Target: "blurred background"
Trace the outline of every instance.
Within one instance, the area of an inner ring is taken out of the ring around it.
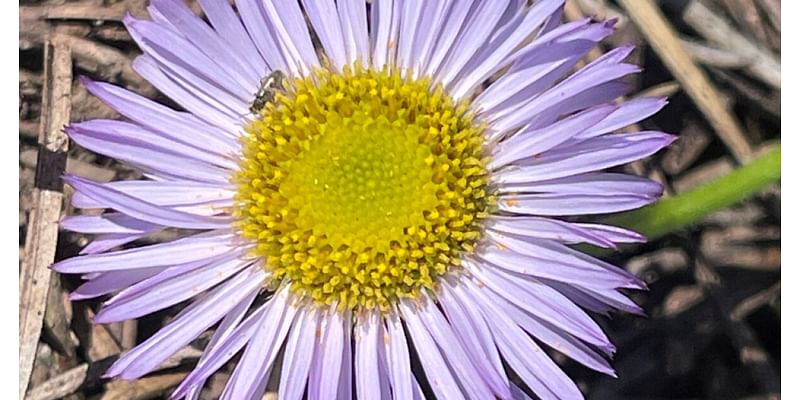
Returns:
[[[615,46],[632,43],[638,46],[628,61],[643,66],[643,72],[628,79],[635,89],[632,96],[668,96],[671,103],[659,113],[632,130],[661,130],[679,135],[679,141],[652,158],[626,166],[625,170],[662,182],[667,198],[692,200],[690,196],[719,193],[721,186],[739,194],[705,206],[686,220],[670,217],[657,228],[634,225],[648,232],[655,240],[601,255],[646,279],[651,290],[630,294],[647,311],[647,318],[616,314],[609,318],[596,316],[618,347],[614,363],[619,379],[602,376],[553,354],[591,399],[780,399],[781,252],[780,169],[769,176],[729,175],[732,171],[775,153],[780,145],[781,109],[781,15],[780,0],[567,0],[563,20],[616,18],[618,31],[582,63]],[[122,180],[138,176],[129,167],[47,135],[58,122],[120,117],[89,94],[76,80],[81,75],[112,82],[174,106],[132,70],[130,64],[139,51],[120,22],[126,13],[145,19],[147,0],[20,1],[19,72],[19,232],[21,307],[44,318],[20,318],[20,391],[29,399],[136,399],[165,398],[196,361],[200,352],[188,347],[155,374],[135,382],[107,381],[99,377],[116,357],[161,327],[177,310],[172,308],[136,321],[100,326],[89,323],[101,300],[69,302],[66,295],[79,284],[79,278],[54,275],[38,266],[75,255],[89,238],[61,231],[56,238],[52,222],[60,216],[73,213],[68,201],[72,189],[51,198],[33,188],[57,185],[64,160],[38,156],[44,147],[52,151],[68,148],[65,171],[99,181]],[[204,398],[215,398],[228,376],[220,373],[203,393]],[[149,241],[169,240],[173,232],[150,236]]]

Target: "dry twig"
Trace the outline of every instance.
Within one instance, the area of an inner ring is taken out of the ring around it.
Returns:
[[[72,75],[71,49],[64,43],[48,38],[45,42],[45,72],[42,109],[46,110],[41,119],[41,127],[39,137],[39,161],[37,165],[33,197],[35,205],[31,213],[26,239],[25,254],[20,271],[19,334],[19,396],[23,397],[29,381],[37,343],[41,332],[50,279],[52,273],[49,267],[54,260],[57,241],[58,229],[57,221],[61,210],[63,183],[61,178],[66,162],[66,151],[68,147],[68,140],[62,129],[70,120],[70,99]]]
[[[677,80],[681,82],[686,92],[694,101],[700,110],[707,117],[719,136],[740,163],[745,163],[752,158],[752,150],[737,122],[733,117],[723,101],[721,94],[697,65],[682,46],[675,32],[662,13],[655,5],[652,0],[620,0],[620,4],[624,7],[650,44],[672,72]]]

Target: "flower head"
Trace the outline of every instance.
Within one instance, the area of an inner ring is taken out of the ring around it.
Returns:
[[[555,350],[596,371],[614,375],[608,360],[615,347],[584,309],[604,314],[614,310],[641,312],[620,290],[645,287],[634,275],[569,247],[577,242],[612,248],[618,243],[643,240],[636,233],[605,225],[565,221],[562,217],[615,212],[644,206],[661,196],[661,186],[645,179],[603,170],[651,155],[674,139],[660,132],[615,133],[659,111],[665,100],[646,98],[616,103],[629,87],[619,80],[639,69],[623,62],[632,47],[616,48],[570,75],[577,62],[613,30],[613,23],[585,20],[559,25],[564,0],[443,2],[330,0],[274,1],[239,0],[234,11],[227,0],[199,0],[207,21],[196,16],[181,0],[152,0],[149,21],[126,18],[125,24],[145,54],[135,60],[134,69],[182,108],[181,112],[110,84],[82,80],[86,88],[124,116],[128,121],[96,120],[71,124],[66,131],[78,145],[133,165],[145,179],[101,184],[71,175],[74,207],[108,209],[102,214],[70,216],[61,221],[64,229],[97,235],[81,254],[53,265],[59,272],[83,274],[87,281],[71,295],[74,300],[113,294],[94,319],[103,324],[134,318],[189,301],[172,322],[120,358],[106,374],[127,379],[142,377],[211,327],[217,327],[198,364],[175,391],[174,397],[196,398],[206,379],[241,352],[222,397],[230,399],[260,398],[272,370],[280,370],[279,398],[420,398],[426,386],[437,398],[577,398],[582,393],[540,346]],[[121,250],[113,249],[166,229],[180,229],[180,239]],[[528,386],[520,389],[508,378],[510,369]],[[417,357],[422,371],[412,372],[410,359]],[[281,365],[275,364],[280,349],[285,349]]]

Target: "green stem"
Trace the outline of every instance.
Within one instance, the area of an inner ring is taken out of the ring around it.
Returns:
[[[677,196],[663,199],[656,203],[647,207],[611,217],[604,221],[610,224],[625,227],[643,234],[650,240],[655,240],[666,234],[690,225],[712,213],[732,205],[749,197],[766,186],[780,180],[781,170],[781,149],[779,145],[776,149],[722,177]]]

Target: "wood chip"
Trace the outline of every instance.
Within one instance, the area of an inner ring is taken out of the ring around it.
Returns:
[[[727,51],[739,55],[742,59],[750,60],[745,68],[751,75],[776,89],[781,90],[781,65],[779,60],[762,46],[758,44],[741,34],[722,17],[698,0],[692,0],[683,10],[682,19],[708,41]],[[737,13],[741,13],[741,9],[737,9]]]
[[[60,216],[63,184],[61,180],[64,165],[58,161],[62,158],[65,162],[68,145],[68,139],[61,129],[70,121],[70,95],[72,79],[71,51],[67,44],[48,38],[45,42],[44,62],[45,68],[42,110],[46,110],[41,119],[41,128],[39,136],[40,154],[46,155],[52,163],[38,163],[34,192],[34,207],[30,216],[25,247],[25,256],[21,266],[19,288],[19,398],[23,397],[27,388],[33,363],[37,343],[41,332],[51,275],[49,267],[54,261],[58,232],[57,222]]]

